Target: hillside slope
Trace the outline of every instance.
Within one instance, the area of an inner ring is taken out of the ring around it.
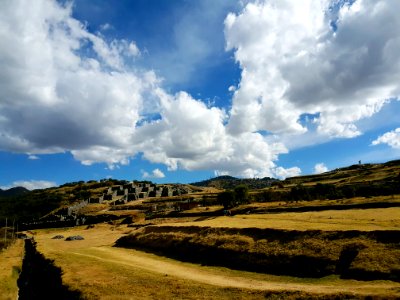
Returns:
[[[187,185],[180,184],[168,185],[156,185],[149,182],[128,181],[111,179],[97,181],[79,182],[68,183],[61,186],[40,190],[28,191],[23,188],[16,188],[5,191],[0,191],[0,222],[4,223],[6,218],[20,222],[31,221],[42,217],[60,209],[66,210],[72,206],[81,204],[91,198],[90,203],[102,203],[102,209],[109,210],[119,208],[126,209],[125,206],[130,206],[134,209],[157,211],[164,209],[175,209],[176,201],[187,202],[186,207],[194,207],[197,203],[203,205],[214,205],[218,204],[216,197],[218,190],[232,189],[239,185],[248,185],[253,202],[289,201],[327,199],[339,199],[357,197],[369,197],[399,194],[400,180],[400,159],[381,164],[360,164],[334,170],[322,174],[293,177],[282,181],[272,178],[250,179],[222,176]],[[154,189],[153,193],[158,195],[151,198],[149,192],[136,192],[135,198],[130,198],[130,189],[136,189],[132,187],[124,188],[135,183],[145,185],[147,190]],[[181,210],[184,204],[179,204]]]
[[[351,184],[368,182],[372,182],[394,180],[400,180],[400,160],[394,160],[380,164],[359,164],[337,169],[327,172],[321,174],[300,176],[288,178],[282,182],[285,184],[306,184],[327,183],[339,185]]]
[[[277,179],[266,177],[261,179],[257,178],[252,179],[250,178],[237,178],[230,176],[220,176],[213,178],[190,184],[195,186],[210,187],[214,187],[220,189],[232,189],[238,185],[247,185],[251,189],[259,189],[267,187],[270,187],[272,183],[278,181]]]
[[[0,189],[0,197],[9,197],[18,196],[29,192],[29,190],[23,187],[15,187],[5,190]]]

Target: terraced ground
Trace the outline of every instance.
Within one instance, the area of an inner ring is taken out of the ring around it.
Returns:
[[[118,206],[108,203],[89,205],[79,213],[88,216],[113,216],[105,219],[108,223],[67,228],[33,230],[38,250],[62,269],[62,282],[72,290],[80,291],[82,299],[400,299],[400,196],[396,185],[400,177],[400,160],[378,165],[356,165],[318,175],[290,178],[271,187],[250,191],[253,203],[243,204],[232,209],[233,216],[222,216],[223,208],[216,202],[218,190],[207,188],[189,197],[199,198],[201,206],[182,211],[152,211],[154,205],[162,207],[166,202],[181,201],[180,197],[152,200],[145,200]],[[15,299],[18,292],[16,281],[21,270],[22,242],[20,241],[0,253],[0,299]],[[318,183],[334,185],[338,189],[351,185],[357,188],[375,187],[370,191],[383,193],[356,197],[304,199],[289,199],[292,188],[305,187],[311,191]],[[95,182],[61,187],[60,194],[65,195],[81,186],[96,186]],[[81,234],[83,240],[65,241],[65,237]],[[50,197],[58,190],[40,191],[44,195]],[[262,195],[277,196],[277,200],[269,200]],[[52,239],[57,235],[63,235],[64,239]],[[287,195],[279,200],[279,194]]]
[[[296,230],[325,230],[329,231],[336,230],[360,230],[364,231],[379,230],[400,230],[400,207],[389,207],[391,208],[371,209],[328,210],[322,211],[315,211],[294,213],[292,212],[287,213],[253,214],[240,214],[229,217],[225,216],[202,218],[198,218],[197,221],[181,223],[166,223],[163,225],[174,226],[200,226],[219,227],[242,228],[266,228]]]
[[[112,247],[118,238],[141,231],[130,228],[125,225],[115,226],[103,224],[91,229],[80,228],[49,230],[38,230],[35,238],[38,243],[38,249],[47,257],[55,260],[55,264],[61,267],[64,273],[63,282],[72,288],[80,290],[87,299],[169,299],[254,299],[275,298],[295,299],[309,297],[327,299],[337,296],[341,299],[362,299],[369,295],[377,299],[395,299],[400,297],[400,283],[389,280],[360,281],[348,279],[341,279],[336,275],[325,276],[321,278],[306,278],[265,274],[238,270],[215,266],[209,266],[177,260],[152,253],[132,249]],[[254,216],[237,216],[232,218],[224,217],[194,223],[201,226],[216,226],[222,223],[226,226],[237,227],[237,222],[243,222],[241,228],[251,224],[259,226],[261,220],[265,227],[275,224],[276,220],[261,216],[254,220]],[[376,216],[374,222],[370,219],[368,224],[360,224],[358,229],[372,225],[371,229],[381,228],[397,230],[399,223],[386,226],[396,212],[389,208],[388,215],[379,210],[368,212]],[[58,234],[66,236],[79,234],[86,239],[81,241],[69,241],[51,239]],[[183,227],[193,226],[193,223],[171,223],[173,224],[153,226],[162,229],[170,226]],[[295,213],[299,222],[303,222],[309,218],[309,214],[302,215]],[[286,229],[298,229],[300,223],[288,223]],[[346,211],[340,219],[340,212],[336,212],[335,220],[346,220]],[[360,219],[370,218],[361,214]],[[357,216],[357,211],[349,212]],[[351,225],[356,229],[356,221]],[[322,221],[321,226],[327,226]]]

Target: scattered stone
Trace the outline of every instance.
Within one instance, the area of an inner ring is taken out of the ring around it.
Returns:
[[[81,240],[85,240],[84,239],[82,236],[78,235],[74,236],[70,236],[65,239],[65,241]]]
[[[64,239],[64,236],[62,235],[57,235],[53,237],[51,238],[53,239]]]

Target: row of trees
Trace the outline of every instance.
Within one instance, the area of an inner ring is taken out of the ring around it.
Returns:
[[[0,222],[4,222],[6,218],[10,219],[14,219],[17,221],[24,221],[33,219],[38,218],[42,216],[46,213],[58,208],[64,199],[64,195],[59,194],[55,193],[47,193],[43,190],[37,190],[21,195],[13,197],[0,198]]]
[[[253,201],[258,202],[289,201],[304,201],[322,199],[327,199],[331,200],[356,197],[369,197],[399,194],[400,192],[400,184],[397,182],[383,182],[371,184],[369,183],[337,186],[332,184],[323,184],[319,183],[313,186],[304,186],[301,184],[292,187],[290,191],[280,191],[270,190],[257,194],[253,195]]]
[[[400,194],[400,174],[388,181],[358,183],[338,186],[339,185],[318,183],[315,185],[309,186],[305,186],[301,184],[292,187],[289,191],[275,190],[274,189],[266,190],[260,193],[256,193],[249,196],[249,188],[245,185],[239,185],[233,189],[225,191],[219,194],[217,199],[219,204],[223,205],[225,209],[229,209],[241,204],[252,202],[265,202],[284,201],[288,202],[295,201],[304,201],[324,199],[332,200],[357,197],[366,197],[385,196],[389,195]]]

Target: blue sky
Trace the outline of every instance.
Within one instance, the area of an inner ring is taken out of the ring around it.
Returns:
[[[400,57],[400,21],[395,13],[400,7],[400,3],[394,0],[318,1],[271,0],[257,1],[168,0],[102,1],[2,1],[0,5],[0,38],[2,42],[0,55],[0,189],[21,185],[31,189],[47,187],[73,181],[108,178],[188,183],[224,174],[245,177],[272,177],[281,178],[322,172],[362,161],[366,163],[381,162],[400,158]]]

